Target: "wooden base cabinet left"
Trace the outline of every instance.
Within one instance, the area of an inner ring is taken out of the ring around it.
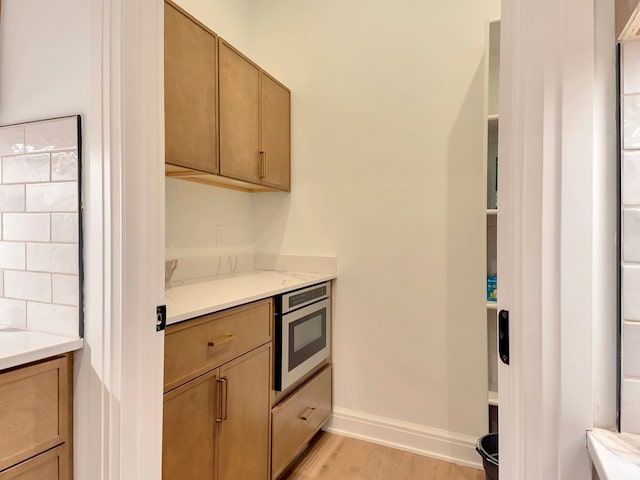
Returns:
[[[72,458],[72,353],[8,370],[0,371],[0,480],[69,480],[73,479]]]
[[[165,342],[165,384],[163,426],[163,480],[213,480],[268,479],[270,468],[270,428],[271,358],[271,319],[274,304],[268,299],[167,327]]]

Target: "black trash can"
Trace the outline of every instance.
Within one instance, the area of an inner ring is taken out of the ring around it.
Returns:
[[[477,452],[481,455],[486,476],[486,480],[498,480],[499,476],[498,468],[499,462],[498,433],[491,433],[480,438],[476,447]]]

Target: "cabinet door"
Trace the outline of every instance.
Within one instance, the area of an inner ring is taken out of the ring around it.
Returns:
[[[69,372],[71,367],[71,356],[66,356],[7,371],[0,375],[0,471],[35,455],[69,440],[70,434],[72,408],[71,377]]]
[[[176,165],[217,174],[217,148],[216,103],[217,94],[216,79],[216,36],[171,5],[165,2],[165,162]]]
[[[224,176],[260,184],[260,148],[259,97],[260,69],[221,39],[219,45],[219,89],[220,141],[220,174]]]
[[[169,392],[164,395],[163,430],[163,480],[213,480],[215,473],[215,439],[216,421],[218,410],[218,386],[216,370],[193,380]]]
[[[218,480],[262,479],[266,480],[269,476],[269,458],[270,436],[269,432],[270,412],[270,345],[267,345],[245,355],[221,368],[221,379],[225,384],[222,397],[223,422],[219,426]]]
[[[290,91],[267,74],[262,71],[261,78],[261,85],[262,113],[261,117],[262,135],[262,149],[264,153],[264,173],[263,184],[289,191],[290,187]]]

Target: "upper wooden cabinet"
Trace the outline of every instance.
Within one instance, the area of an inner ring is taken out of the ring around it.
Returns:
[[[220,173],[225,176],[261,184],[260,147],[260,68],[220,38],[219,45],[220,56],[219,60],[220,126]]]
[[[167,176],[249,191],[290,190],[290,91],[249,59],[181,9],[170,2],[165,2],[165,159]]]
[[[640,6],[639,0],[615,0],[616,36],[619,40],[637,39],[640,34],[640,19],[637,13]]]
[[[283,190],[290,190],[290,91],[221,38],[219,44],[220,149],[220,175],[261,184]]]
[[[165,162],[210,173],[218,173],[217,118],[217,54],[217,36],[172,4],[165,3],[165,36],[164,40],[165,56]]]
[[[290,191],[290,91],[276,80],[264,72],[261,72],[261,132],[263,163],[263,184]]]

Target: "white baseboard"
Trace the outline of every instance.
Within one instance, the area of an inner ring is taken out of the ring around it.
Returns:
[[[326,427],[326,431],[367,441],[461,465],[482,468],[481,458],[475,450],[477,439],[470,436],[432,428],[346,409],[334,407],[333,415]]]

